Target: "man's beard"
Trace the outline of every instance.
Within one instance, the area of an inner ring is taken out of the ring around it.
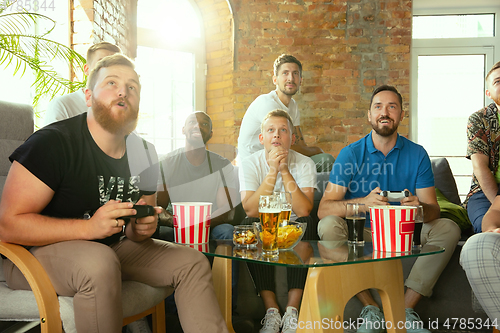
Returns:
[[[127,99],[120,98],[111,102],[109,106],[106,106],[102,103],[92,98],[92,109],[94,117],[101,127],[110,133],[115,134],[121,134],[126,135],[131,133],[136,127],[138,119],[138,110],[133,110]],[[127,110],[119,113],[115,115],[111,110],[112,106],[121,101],[127,104]]]
[[[387,117],[383,117],[385,118],[379,118],[375,123],[371,123],[373,130],[379,135],[383,137],[387,137],[392,135],[397,131],[398,127],[398,125],[391,119]],[[384,126],[381,128],[377,126],[379,121],[385,119],[392,121],[393,125],[393,127]]]
[[[288,96],[292,96],[296,94],[298,90],[297,86],[295,84],[295,90],[291,91],[292,90],[287,90],[286,85],[286,84],[282,87],[280,87],[280,91],[284,94]]]

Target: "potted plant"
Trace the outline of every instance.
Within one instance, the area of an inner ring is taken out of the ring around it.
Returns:
[[[6,11],[10,6],[14,6],[18,0],[0,0],[0,67],[15,66],[14,75],[23,75],[28,68],[33,71],[35,79],[32,85],[35,89],[35,95],[32,104],[36,108],[41,97],[45,96],[51,99],[56,96],[75,91],[83,86],[85,82],[74,82],[63,77],[58,73],[50,63],[57,59],[61,59],[74,68],[82,69],[86,59],[75,51],[65,45],[51,40],[48,36],[55,27],[56,23],[53,19],[41,14],[24,11],[20,12]],[[34,34],[35,28],[38,32]]]

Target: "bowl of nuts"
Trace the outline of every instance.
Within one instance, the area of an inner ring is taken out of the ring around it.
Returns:
[[[255,248],[258,241],[254,229],[253,225],[238,225],[234,226],[233,237],[233,244],[238,247],[251,248]]]

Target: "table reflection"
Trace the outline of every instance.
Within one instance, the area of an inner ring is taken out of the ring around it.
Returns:
[[[365,242],[364,245],[349,244],[345,241],[300,241],[293,249],[287,250],[280,250],[278,256],[271,258],[262,256],[262,249],[260,244],[255,248],[250,249],[243,247],[234,246],[231,241],[221,240],[215,240],[203,245],[193,245],[192,247],[196,248],[208,255],[224,257],[248,261],[258,261],[263,263],[275,265],[315,267],[316,266],[326,266],[346,264],[357,262],[385,260],[426,255],[444,252],[443,248],[430,245],[425,245],[421,247],[413,247],[411,252],[387,252],[373,251],[373,247],[371,242]],[[215,251],[219,245],[229,248],[226,252]]]

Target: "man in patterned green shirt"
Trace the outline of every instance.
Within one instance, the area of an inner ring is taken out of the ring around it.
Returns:
[[[498,112],[500,104],[500,60],[492,68],[488,73],[486,77],[486,96],[493,100],[494,102],[474,113],[469,118],[467,128],[468,144],[466,157],[472,161],[473,169],[473,176],[470,190],[464,203],[467,209],[469,218],[473,225],[475,233],[481,233],[481,225],[483,217],[490,207],[498,191],[500,180],[499,159],[500,137],[499,114]]]

